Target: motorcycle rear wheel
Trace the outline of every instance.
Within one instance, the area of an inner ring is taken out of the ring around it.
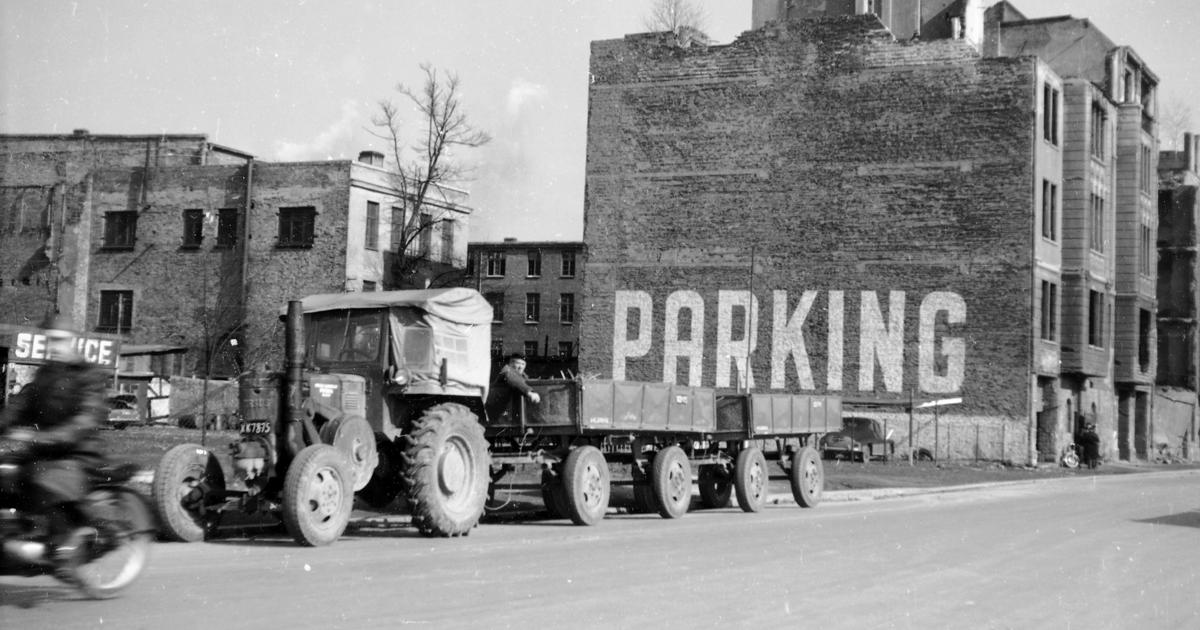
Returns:
[[[88,495],[85,509],[90,525],[96,528],[98,535],[81,550],[78,561],[65,563],[56,570],[56,577],[74,586],[92,599],[106,599],[114,597],[135,581],[147,566],[151,547],[155,534],[152,514],[144,499],[134,491],[124,488],[99,488]]]

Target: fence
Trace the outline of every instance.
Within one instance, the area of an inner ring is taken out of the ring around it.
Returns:
[[[940,417],[927,415],[915,415],[911,421],[912,431],[911,449],[918,459],[929,458],[939,461],[1026,463],[1029,453],[1027,427],[1001,418],[966,418],[959,416]],[[907,415],[889,414],[878,418],[886,434],[890,433],[898,456],[906,458],[910,448],[909,433],[910,421]]]
[[[239,406],[239,389],[237,380],[212,380],[208,381],[207,404],[205,406],[204,379],[185,377],[171,377],[170,415],[169,422],[187,428],[199,428],[199,418],[206,413],[209,428],[218,430],[229,428],[236,424]]]

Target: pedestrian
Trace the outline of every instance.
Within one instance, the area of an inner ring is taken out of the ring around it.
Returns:
[[[1085,465],[1090,469],[1094,469],[1100,465],[1100,439],[1096,431],[1096,427],[1094,423],[1087,423],[1078,437],[1077,441],[1082,448],[1082,458]]]
[[[514,354],[509,357],[507,364],[500,371],[491,386],[487,399],[486,410],[489,421],[494,421],[511,412],[513,404],[519,396],[524,396],[531,402],[536,404],[540,402],[540,396],[527,384],[525,372],[526,362],[524,355]]]

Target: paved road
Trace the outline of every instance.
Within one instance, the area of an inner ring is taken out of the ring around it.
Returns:
[[[363,528],[329,548],[303,549],[279,537],[191,545],[159,544],[149,573],[122,598],[105,602],[84,601],[48,579],[0,578],[0,628],[168,628],[364,628],[425,627],[618,628],[789,627],[856,628],[1200,628],[1200,536],[1200,474],[1190,471],[1056,480],[878,500],[829,502],[812,511],[781,505],[753,515],[730,509],[691,514],[674,522],[651,516],[618,515],[592,528],[573,527],[560,520],[483,525],[464,539],[423,539],[407,529]]]

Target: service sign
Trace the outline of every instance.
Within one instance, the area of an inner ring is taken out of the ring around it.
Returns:
[[[18,330],[7,335],[0,335],[0,341],[9,346],[9,360],[18,363],[40,364],[47,361],[47,341],[43,332],[30,330],[26,331]],[[120,347],[120,340],[80,335],[73,342],[79,355],[85,360],[103,367],[116,369]]]

